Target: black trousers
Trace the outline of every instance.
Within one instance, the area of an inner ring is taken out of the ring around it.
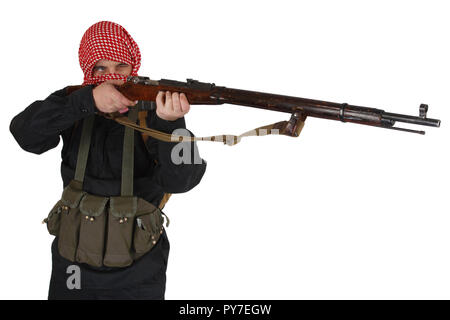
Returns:
[[[91,266],[70,261],[60,256],[56,237],[52,244],[52,271],[49,289],[48,300],[54,300],[72,299],[81,300],[109,300],[114,299],[127,300],[131,299],[136,300],[163,300],[164,298],[166,283],[166,272],[170,246],[165,229],[158,242],[149,252],[129,266],[124,268],[110,268],[106,267],[96,268]]]

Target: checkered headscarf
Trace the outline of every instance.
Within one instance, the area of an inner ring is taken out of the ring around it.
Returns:
[[[138,46],[126,30],[121,26],[115,23],[107,21],[101,21],[91,26],[82,37],[79,49],[79,62],[84,74],[84,80],[83,85],[98,84],[111,79],[115,79],[126,80],[126,76],[118,74],[109,74],[96,77],[92,77],[93,68],[99,60],[104,59],[130,64],[132,67],[132,76],[136,76],[141,63],[141,54]]]

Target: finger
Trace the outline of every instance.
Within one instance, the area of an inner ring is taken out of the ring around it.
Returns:
[[[115,102],[112,106],[113,112],[115,111],[119,111],[125,109],[127,109],[127,106],[117,101],[115,101]]]
[[[165,103],[165,92],[161,91],[159,91],[156,98],[156,114],[161,118],[163,118],[166,112]]]
[[[188,100],[185,94],[183,93],[181,93],[180,96],[181,110],[184,114],[188,112],[190,109],[190,105]]]
[[[165,102],[165,108],[169,111],[173,111],[172,98],[172,96],[170,92],[168,91],[166,91],[165,98],[166,99]]]
[[[110,84],[111,88],[111,95],[113,99],[117,101],[126,106],[133,106],[136,104],[135,102],[128,99],[119,91],[118,92],[117,88]]]
[[[109,81],[104,82],[98,86],[101,86],[109,88],[109,89],[114,88],[114,85],[113,84],[108,82]]]
[[[164,107],[164,103],[163,99],[164,95],[164,93],[165,92],[159,91],[156,97],[156,100],[157,108],[160,108]]]
[[[111,96],[111,98],[108,103],[107,106],[108,104],[108,109],[112,111],[109,112],[114,112],[119,110],[120,109],[124,107],[118,103],[116,99],[115,101]]]
[[[179,95],[177,92],[174,92],[172,95],[173,108],[174,112],[179,113],[181,113],[181,107]]]
[[[120,99],[120,103],[126,106],[135,106],[136,104],[136,102],[134,101],[132,101],[126,98],[124,95],[120,94],[119,99]]]

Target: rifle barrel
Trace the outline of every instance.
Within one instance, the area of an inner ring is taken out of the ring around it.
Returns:
[[[436,119],[418,117],[400,114],[384,112],[382,116],[383,119],[399,122],[410,123],[412,124],[428,126],[433,127],[440,127],[440,120]]]

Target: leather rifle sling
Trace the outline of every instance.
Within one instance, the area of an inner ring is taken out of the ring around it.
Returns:
[[[243,137],[254,136],[260,136],[278,134],[293,136],[298,136],[303,128],[306,115],[300,118],[295,131],[295,135],[287,134],[287,129],[291,122],[289,121],[283,121],[259,127],[243,133],[239,135],[226,135],[226,134],[211,136],[199,137],[195,137],[172,134],[168,134],[163,132],[136,124],[124,116],[114,117],[115,121],[125,126],[141,132],[158,140],[168,142],[179,142],[205,141],[222,142],[230,146],[239,143]]]

